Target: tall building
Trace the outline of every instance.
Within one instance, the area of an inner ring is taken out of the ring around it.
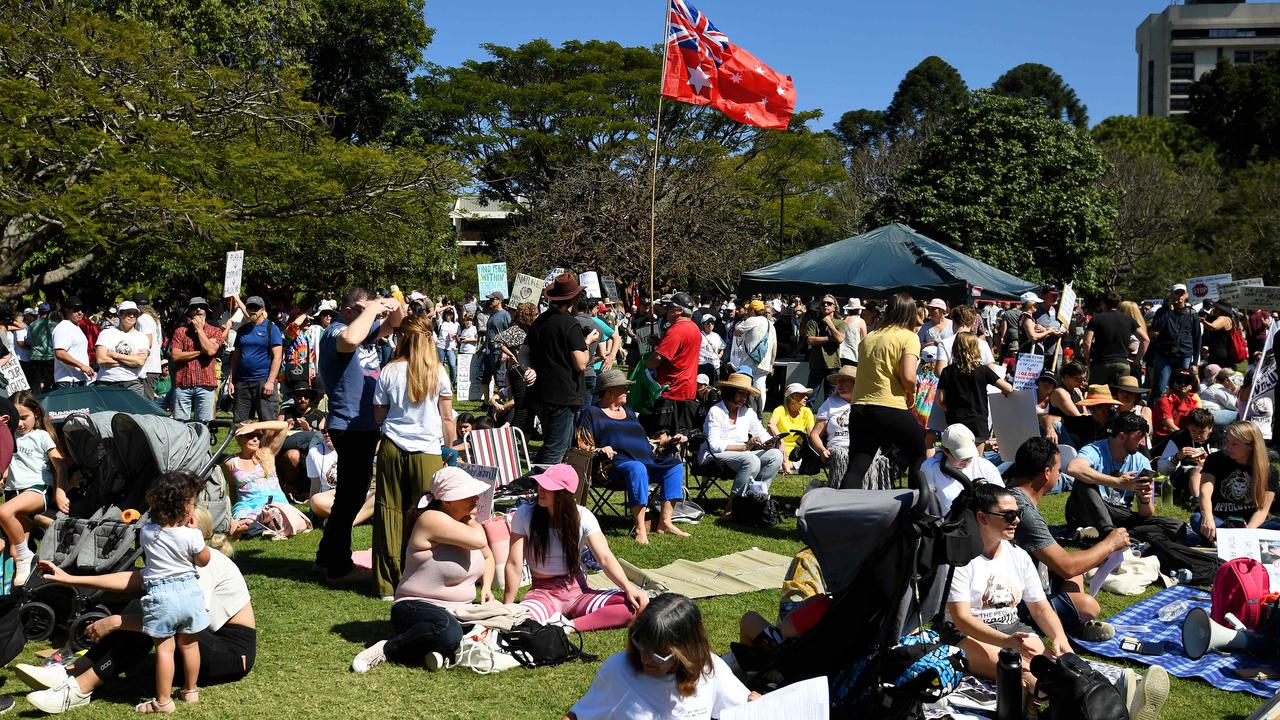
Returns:
[[[1212,69],[1223,59],[1238,64],[1257,62],[1270,53],[1280,51],[1280,3],[1213,2],[1206,0],[1186,0],[1186,4],[1172,4],[1161,13],[1149,15],[1136,29],[1136,47],[1138,55],[1138,114],[1160,116],[1183,114],[1191,108],[1190,89],[1193,82]]]

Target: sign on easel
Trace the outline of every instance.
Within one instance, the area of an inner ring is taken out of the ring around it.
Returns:
[[[244,253],[243,249],[227,252],[224,276],[224,289],[222,297],[231,297],[240,295],[242,287]]]

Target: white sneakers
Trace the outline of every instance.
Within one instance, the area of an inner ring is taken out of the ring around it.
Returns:
[[[386,661],[384,650],[386,641],[378,641],[373,645],[358,653],[353,660],[350,667],[351,671],[358,673],[367,673],[369,669]]]
[[[441,653],[435,652],[428,652],[424,658],[424,665],[429,672],[435,672],[441,669],[452,667],[456,662],[451,658],[446,659]]]
[[[91,694],[84,694],[80,692],[78,685],[73,679],[67,678],[58,686],[51,688],[29,693],[27,699],[30,704],[43,712],[51,714],[57,714],[90,704]]]
[[[1132,681],[1137,675],[1130,670],[1125,671],[1126,685],[1126,698],[1132,720],[1158,720],[1162,707],[1170,694],[1170,682],[1168,673],[1162,666],[1151,665],[1143,678]]]
[[[15,561],[15,571],[13,583],[16,586],[24,586],[31,575],[34,555],[29,553],[24,554],[19,554]]]
[[[66,682],[68,678],[68,673],[62,664],[44,666],[21,663],[15,666],[16,675],[29,687],[34,690],[41,690],[58,687]]]

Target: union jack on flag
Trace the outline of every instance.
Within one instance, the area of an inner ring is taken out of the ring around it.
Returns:
[[[695,51],[710,58],[718,68],[722,63],[722,53],[729,50],[731,45],[726,35],[718,30],[702,12],[683,0],[671,0],[669,35],[669,41],[674,42],[682,48]]]

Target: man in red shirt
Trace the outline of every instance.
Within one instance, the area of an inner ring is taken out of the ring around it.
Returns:
[[[214,419],[214,397],[218,383],[216,363],[222,348],[224,334],[221,328],[207,322],[209,305],[202,297],[192,297],[186,309],[187,322],[175,329],[170,345],[171,366],[174,390],[174,418],[180,420],[195,420],[206,423]]]
[[[1170,380],[1168,392],[1157,400],[1153,409],[1153,420],[1152,435],[1157,440],[1162,440],[1181,429],[1184,421],[1191,411],[1200,407],[1200,398],[1194,390],[1196,384],[1195,379],[1190,370],[1183,369],[1174,371]]]
[[[672,296],[666,312],[667,326],[660,341],[647,361],[646,367],[652,370],[657,383],[666,387],[654,405],[648,428],[651,434],[667,433],[671,435],[687,434],[696,428],[697,403],[696,394],[697,363],[703,335],[691,318],[695,308],[694,300],[686,293],[680,292]]]

